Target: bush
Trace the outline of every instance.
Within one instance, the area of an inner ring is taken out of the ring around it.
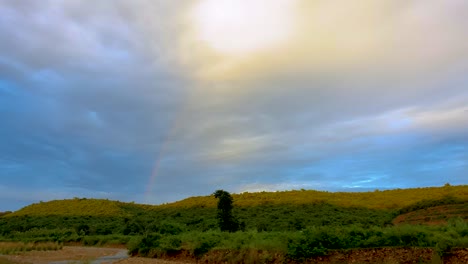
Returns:
[[[83,244],[86,246],[93,246],[101,244],[101,241],[99,237],[89,236],[87,236],[83,238]]]
[[[131,238],[130,239],[127,243],[128,253],[130,256],[134,256],[138,255],[139,248],[142,241],[142,237],[138,236],[135,236]]]
[[[435,250],[439,256],[443,256],[449,254],[454,246],[454,241],[450,239],[446,238],[441,238],[437,243],[435,247]]]
[[[177,223],[174,223],[164,222],[160,224],[158,228],[159,233],[163,234],[176,235],[181,233],[184,231],[184,227],[181,225]]]
[[[140,244],[139,250],[139,254],[142,256],[153,257],[149,255],[149,254],[153,248],[154,249],[157,248],[159,245],[159,240],[161,237],[160,235],[156,234],[155,235],[151,235],[143,238]]]
[[[203,255],[209,251],[211,249],[220,244],[220,243],[223,239],[223,234],[219,232],[206,232],[204,233],[200,233],[196,236],[193,236],[194,240],[192,240],[191,252],[194,256],[199,257]]]
[[[314,228],[308,228],[303,232],[299,238],[294,240],[292,239],[288,241],[287,252],[288,257],[294,260],[302,261],[308,258],[316,256],[326,255],[327,249],[324,244],[330,245],[334,244],[335,237],[331,237],[322,230]]]
[[[182,243],[181,239],[177,237],[172,236],[168,236],[161,239],[159,247],[164,255],[172,255],[176,253],[180,252]]]

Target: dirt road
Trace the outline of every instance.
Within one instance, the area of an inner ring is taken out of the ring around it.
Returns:
[[[176,264],[187,264],[187,262],[169,261],[155,259],[139,258],[129,258],[126,249],[118,248],[103,248],[91,247],[69,246],[65,246],[62,250],[52,251],[35,251],[20,253],[16,255],[12,255],[2,256],[6,259],[14,263],[23,264],[101,264]]]
[[[33,251],[21,253],[14,255],[4,256],[9,260],[15,263],[52,264],[85,263],[101,264],[112,263],[127,258],[126,250],[113,248],[104,248],[65,246],[62,250],[52,251]]]

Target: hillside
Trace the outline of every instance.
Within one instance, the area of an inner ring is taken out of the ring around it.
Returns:
[[[432,187],[423,188],[401,189],[367,192],[329,192],[309,190],[273,192],[268,192],[233,194],[234,204],[238,208],[290,206],[291,207],[327,204],[344,208],[360,208],[384,210],[392,210],[404,208],[425,200],[438,200],[447,197],[451,197],[468,202],[468,185],[456,186]],[[201,196],[199,197],[191,197],[177,202],[160,205],[147,205],[99,199],[73,199],[57,200],[32,204],[12,213],[4,215],[4,217],[31,216],[91,216],[114,217],[128,217],[146,212],[174,212],[185,209],[212,209],[216,207],[216,199],[212,196]]]
[[[123,217],[131,215],[120,206],[124,203],[102,199],[90,199],[82,198],[84,199],[74,198],[76,199],[55,200],[47,202],[41,202],[27,206],[18,211],[6,215],[5,217],[32,216],[98,216],[102,217],[121,216]]]
[[[434,215],[424,215],[425,212],[432,212],[428,208],[436,206],[459,204],[462,208],[468,204],[468,186],[464,186],[450,186],[353,193],[335,193],[306,190],[296,191],[250,193],[234,194],[234,212],[239,221],[244,223],[246,229],[273,231],[296,230],[311,226],[339,226],[356,225],[365,227],[372,226],[386,226],[402,222],[414,223],[412,215],[417,214],[420,219],[435,219]],[[114,233],[135,234],[168,228],[173,229],[206,231],[217,228],[216,211],[216,199],[212,196],[188,198],[177,202],[155,206],[98,199],[79,199],[57,200],[29,205],[18,211],[0,217],[0,232],[21,231],[37,228],[47,229],[76,227],[83,224],[95,228],[88,231],[92,234],[105,234]],[[451,212],[450,217],[468,218],[466,210]],[[396,216],[411,213],[408,217],[398,218],[408,220],[395,220]],[[414,213],[420,209],[426,209],[422,212]]]
[[[270,192],[266,192],[233,194],[234,206],[245,207],[272,205],[299,205],[321,203],[327,203],[342,207],[362,207],[370,209],[397,209],[402,208],[426,199],[436,200],[449,196],[464,200],[468,200],[468,185],[453,186],[448,185],[441,187],[433,187],[419,188],[401,189],[367,192],[332,192],[308,190],[301,190]],[[188,198],[180,201],[159,206],[162,208],[191,208],[216,207],[216,200],[209,196],[201,196]]]

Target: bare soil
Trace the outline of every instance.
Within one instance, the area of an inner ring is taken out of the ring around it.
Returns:
[[[460,264],[468,264],[468,249],[457,249],[452,251],[452,253],[442,257],[439,257],[431,248],[381,248],[379,249],[360,249],[344,251],[338,251],[334,252],[328,256],[322,257],[317,257],[309,260],[305,263],[331,263],[335,264],[342,263],[372,263],[395,264],[428,263]]]
[[[195,261],[187,262],[183,261],[169,260],[156,259],[146,258],[137,257],[134,257],[127,259],[116,262],[116,263],[121,264],[183,264],[196,263]]]
[[[431,248],[380,248],[378,249],[366,249],[344,250],[330,252],[328,256],[317,257],[309,259],[303,263],[324,263],[328,264],[349,263],[354,263],[358,264],[365,263],[401,264],[420,263],[468,264],[468,248],[454,250],[449,254],[440,258]],[[1,257],[13,263],[24,264],[44,264],[53,262],[86,263],[101,257],[112,256],[118,254],[122,254],[122,249],[115,248],[73,247],[67,246],[61,250],[55,251],[35,251],[23,253],[16,255],[3,256]],[[241,259],[236,262],[236,253],[232,251],[220,251],[211,252],[199,259],[191,258],[186,254],[176,255],[172,256],[168,259],[155,259],[136,257],[114,261],[103,261],[102,264],[109,264],[113,263],[124,264],[179,264],[200,263],[242,263]],[[275,264],[286,263],[284,256],[274,254],[267,257],[268,252],[254,252],[246,258],[253,263],[257,263],[262,262]],[[229,261],[223,260],[222,255],[230,256]]]
[[[446,256],[440,257],[431,248],[380,248],[378,249],[368,249],[340,250],[331,252],[326,256],[311,258],[299,263],[313,263],[336,264],[352,263],[357,264],[371,263],[392,264],[402,264],[425,263],[430,264],[434,263],[455,264],[468,264],[468,248],[462,249],[456,249]],[[251,252],[247,255],[242,255],[230,250],[216,250],[209,253],[198,259],[191,258],[184,252],[178,256],[172,256],[168,259],[164,260],[153,259],[134,257],[118,262],[120,264],[176,264],[199,263],[213,264],[238,263],[259,263],[282,264],[287,263],[292,264],[296,264],[296,262],[286,260],[284,256],[277,254],[270,254],[264,251]]]
[[[21,253],[14,255],[6,255],[1,257],[0,264],[6,263],[23,264],[38,264],[61,263],[92,263],[98,258],[113,256],[117,254],[122,254],[122,250],[126,253],[127,250],[122,248],[114,248],[71,246],[64,246],[62,250],[52,251],[33,251]],[[127,259],[115,261],[109,261],[103,260],[101,264],[110,264],[114,263],[125,264],[144,264],[148,263],[163,264],[185,264],[190,262],[175,261],[169,260],[154,259],[134,257]]]

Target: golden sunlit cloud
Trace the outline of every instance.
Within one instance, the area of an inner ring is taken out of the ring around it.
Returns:
[[[355,77],[355,72],[370,74],[409,76],[416,74],[423,74],[434,67],[441,67],[466,55],[463,38],[464,32],[450,16],[455,7],[448,5],[436,5],[437,1],[432,0],[432,5],[385,0],[381,1],[363,0],[358,4],[354,1],[345,2],[337,0],[311,1],[302,0],[201,0],[188,7],[185,19],[188,19],[180,44],[180,55],[184,64],[191,65],[193,75],[202,81],[259,79],[274,76],[302,73],[307,76],[313,73],[348,74]]]
[[[204,43],[217,52],[223,55],[232,56],[249,55],[251,53],[273,47],[287,40],[291,33],[294,20],[294,5],[295,1],[287,0],[256,0],[250,1],[228,0],[202,0],[194,8],[192,14],[197,37]]]

